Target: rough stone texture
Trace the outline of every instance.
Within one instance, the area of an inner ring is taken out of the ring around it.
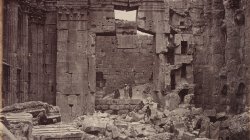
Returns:
[[[45,32],[52,32],[54,31],[43,30],[47,24],[45,21],[45,11],[41,7],[44,3],[39,3],[33,2],[32,4],[26,1],[5,1],[4,12],[5,16],[4,31],[5,36],[4,41],[4,48],[5,54],[3,59],[4,63],[5,71],[4,94],[3,93],[4,100],[3,105],[10,105],[17,102],[22,102],[30,100],[39,100],[46,101],[50,103],[55,105],[55,87],[47,88],[49,84],[55,86],[54,71],[55,73],[55,59],[50,60],[51,57],[55,58],[55,53],[56,45],[52,43],[47,47],[45,42],[52,38],[43,38]],[[47,36],[53,38],[51,34]],[[22,10],[18,9],[19,5]],[[52,65],[45,65],[49,63]],[[46,91],[44,89],[50,89]],[[50,93],[47,96],[46,93]],[[48,49],[52,51],[48,51]]]
[[[38,122],[40,121],[39,115],[42,113],[44,113],[46,117],[46,119],[42,121],[46,121],[47,124],[51,124],[53,123],[60,122],[61,121],[61,117],[60,110],[57,106],[53,106],[43,102],[37,101],[29,101],[31,102],[20,103],[16,103],[10,106],[4,107],[1,112],[2,113],[8,115],[9,113],[13,113],[12,116],[16,115],[14,118],[18,121],[18,113],[28,113],[32,115],[31,117],[33,118],[32,123],[33,121],[33,125],[39,125]],[[15,114],[16,112],[17,114]],[[16,116],[17,118],[15,118]]]
[[[124,83],[139,84],[146,84],[149,79],[153,81],[155,93],[164,100],[167,93],[179,94],[182,102],[183,96],[194,93],[195,97],[194,104],[207,109],[215,108],[217,112],[224,110],[235,114],[243,112],[248,99],[249,85],[249,32],[249,2],[245,0],[238,1],[234,0],[168,0],[107,0],[103,1],[97,0],[90,1],[84,0],[52,0],[38,1],[34,0],[28,1],[5,0],[4,9],[4,28],[3,67],[3,101],[5,105],[32,100],[40,100],[60,106],[62,114],[64,120],[71,120],[77,116],[94,112],[95,104],[96,86],[97,80],[96,73],[100,70],[104,75],[102,80],[106,80],[106,90],[107,94],[117,88],[121,88]],[[119,21],[115,19],[114,10],[137,10],[137,22]],[[136,29],[151,34],[151,37],[135,37]],[[101,53],[100,46],[107,46]],[[115,68],[119,66],[122,71]]]
[[[96,39],[96,69],[97,73],[102,71],[103,76],[103,80],[105,80],[104,87],[100,87],[105,91],[105,94],[111,94],[114,90],[119,89],[124,87],[124,84],[138,85],[142,84],[149,83],[153,73],[153,60],[154,54],[153,41],[153,37],[147,36],[125,35],[118,35],[116,36],[97,36]],[[97,82],[102,82],[101,80]]]
[[[34,126],[32,130],[32,137],[37,140],[52,139],[61,139],[76,140],[80,140],[82,138],[83,134],[83,132],[78,129],[75,128],[71,125],[62,124],[58,124],[56,125],[38,126]]]
[[[8,125],[6,125],[6,126],[14,136],[18,139],[27,140],[32,139],[32,130],[33,126],[32,119],[32,114],[28,113],[9,113],[4,115],[4,118],[5,116],[7,123],[8,121]]]
[[[97,99],[95,105],[95,109],[98,111],[107,112],[107,111],[111,114],[126,114],[130,111],[135,110],[138,105],[140,104],[141,100],[137,99]]]

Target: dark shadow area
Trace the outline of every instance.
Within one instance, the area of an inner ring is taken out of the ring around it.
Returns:
[[[185,96],[188,94],[188,89],[182,89],[178,94],[180,98],[180,103],[184,103]]]

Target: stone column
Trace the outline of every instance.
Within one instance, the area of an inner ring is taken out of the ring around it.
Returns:
[[[45,78],[44,61],[44,30],[44,21],[40,19],[37,25],[37,37],[38,35],[37,42],[37,84],[37,89],[38,87],[37,94],[38,96],[42,98],[39,99],[46,102],[45,99],[46,94],[49,94],[43,89],[48,87],[45,87]],[[37,100],[39,100],[38,98]]]
[[[55,87],[56,87],[55,83],[56,77],[55,79],[56,59],[56,55],[57,45],[56,47],[57,39],[57,14],[54,8],[53,10],[47,11],[46,16],[45,26],[44,35],[44,47],[43,51],[44,67],[44,84],[46,96],[44,98],[45,101],[50,104],[56,105],[56,92]]]
[[[8,0],[10,1],[6,2],[6,9],[7,7],[6,14],[7,18],[5,19],[7,20],[6,31],[8,36],[6,36],[6,44],[9,45],[5,48],[8,48],[9,57],[10,71],[10,78],[9,93],[8,93],[6,102],[8,106],[9,105],[12,104],[16,102],[16,80],[16,76],[17,56],[17,52],[16,51],[18,43],[17,45],[17,43],[18,37],[17,39],[18,27],[18,5],[17,1],[13,0]]]
[[[45,18],[44,11],[40,9],[31,9],[35,11],[30,11],[29,18],[29,43],[31,51],[29,55],[30,63],[29,65],[30,67],[29,71],[31,72],[31,83],[30,87],[31,87],[30,91],[29,100],[36,100],[45,101],[44,98],[46,93],[44,90],[44,83],[45,79],[44,72],[44,58],[43,54],[44,46],[44,24]]]
[[[29,36],[30,47],[31,51],[29,55],[29,62],[30,60],[29,66],[29,70],[31,74],[30,85],[29,100],[34,100],[38,97],[36,96],[37,94],[37,37],[37,26],[33,20],[32,18],[29,18]],[[39,98],[41,99],[40,96]]]
[[[28,99],[28,81],[28,16],[27,11],[23,11],[22,16],[22,24],[21,33],[22,37],[21,46],[21,55],[20,57],[22,62],[21,63],[21,81],[21,91],[20,101],[23,102],[27,101]],[[27,10],[26,8],[25,10]]]
[[[246,89],[247,89],[246,93],[248,93],[247,96],[247,102],[249,107],[250,103],[250,94],[249,96],[250,90],[250,1],[247,0],[245,4],[246,6],[245,23],[246,21],[245,30],[246,28],[245,33],[246,33],[245,38],[245,63],[247,68],[246,73]]]

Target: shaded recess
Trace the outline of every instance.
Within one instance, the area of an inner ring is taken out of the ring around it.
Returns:
[[[185,96],[187,95],[189,90],[187,89],[182,89],[178,94],[180,98],[180,103],[184,103]]]

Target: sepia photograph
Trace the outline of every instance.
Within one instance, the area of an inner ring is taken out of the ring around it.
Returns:
[[[1,91],[0,102],[0,140],[250,140],[250,0],[0,0],[0,63],[0,87]]]

